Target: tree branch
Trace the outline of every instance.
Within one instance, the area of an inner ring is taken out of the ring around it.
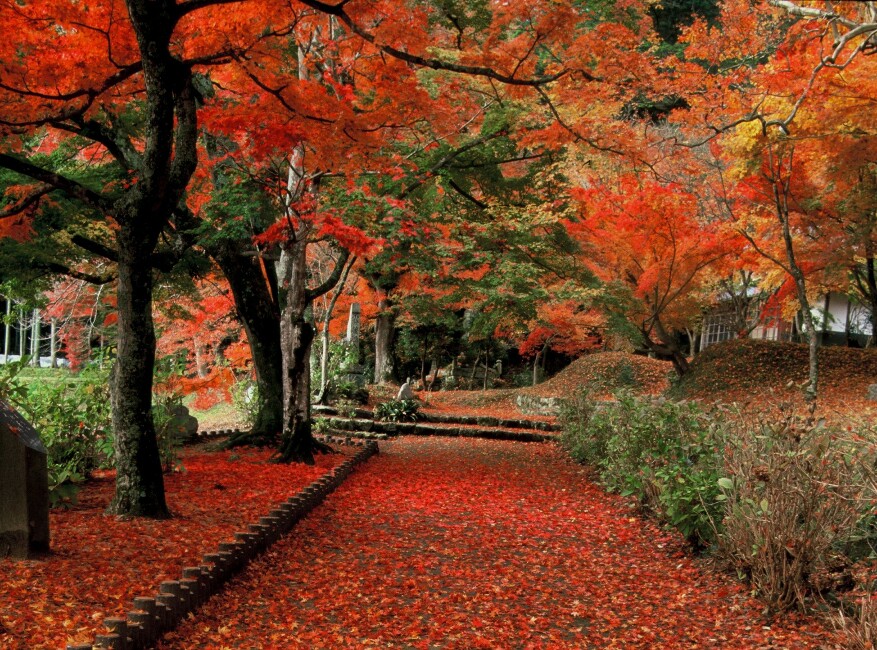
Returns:
[[[98,256],[106,259],[112,262],[118,262],[118,256],[117,252],[101,243],[86,237],[79,234],[75,234],[71,236],[71,243],[81,248],[86,251]]]
[[[448,182],[452,189],[453,189],[459,194],[474,204],[481,209],[486,209],[489,205],[479,200],[472,195],[468,192],[458,185],[454,179],[448,179]]]
[[[331,290],[339,281],[344,271],[345,266],[350,256],[350,252],[345,248],[341,248],[340,256],[330,276],[320,285],[313,289],[306,289],[306,300],[309,302]]]
[[[63,275],[95,285],[102,285],[107,284],[115,280],[117,275],[113,273],[98,275],[91,274],[75,270],[66,265],[56,262],[38,262],[34,265],[38,268],[42,268],[53,273]]]
[[[14,203],[0,209],[0,218],[6,218],[19,215],[33,205],[39,202],[42,197],[51,192],[54,188],[49,185],[41,185],[36,187],[25,196],[21,197]]]
[[[0,152],[0,166],[20,174],[49,185],[91,205],[103,211],[112,211],[112,205],[110,201],[96,192],[69,178],[37,166],[25,160]]]
[[[519,78],[511,74],[506,74],[485,66],[481,66],[458,64],[412,54],[386,44],[379,44],[375,36],[357,24],[344,8],[348,0],[344,0],[334,5],[317,0],[301,0],[301,3],[323,13],[336,17],[350,28],[352,32],[381,51],[402,61],[423,67],[482,77],[495,80],[509,85],[538,87],[553,82],[568,74],[569,70],[565,69],[554,74],[531,78]],[[582,69],[581,74],[590,80],[595,81],[599,79]]]

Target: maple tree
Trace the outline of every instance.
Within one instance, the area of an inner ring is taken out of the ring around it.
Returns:
[[[673,336],[673,329],[681,329],[694,311],[688,303],[706,280],[705,270],[716,265],[730,253],[729,239],[714,224],[704,223],[698,217],[698,200],[682,187],[642,181],[634,176],[619,177],[615,187],[595,183],[591,188],[578,190],[577,195],[583,206],[582,218],[569,224],[570,233],[580,238],[592,269],[608,283],[622,286],[633,298],[632,308],[628,316],[634,323],[648,349],[672,360],[677,372],[684,374],[688,368],[687,355]]]
[[[0,166],[31,182],[17,207],[29,206],[50,194],[62,195],[112,219],[117,273],[118,354],[112,377],[112,397],[118,476],[113,510],[120,514],[168,517],[151,409],[155,336],[152,323],[152,258],[161,234],[181,200],[197,162],[196,146],[198,93],[192,63],[175,53],[174,28],[191,13],[211,3],[110,2],[88,7],[63,2],[22,5],[10,1],[0,6],[2,21],[17,37],[5,40],[0,57],[4,70],[1,96],[4,151],[0,156]],[[33,143],[27,139],[35,133],[62,139],[68,135],[98,153],[118,170],[113,181],[102,185],[79,180],[32,157]],[[125,123],[133,102],[138,102],[143,126],[140,141]],[[76,63],[72,68],[57,66],[59,56]],[[215,52],[203,59],[207,63],[221,55]]]
[[[868,119],[860,110],[859,94],[870,82],[872,35],[877,33],[873,2],[838,5],[831,3],[799,3],[783,0],[774,0],[755,13],[747,3],[726,2],[719,20],[723,29],[711,31],[704,21],[696,22],[684,35],[686,63],[677,63],[678,78],[686,80],[678,91],[687,104],[675,117],[686,127],[689,143],[705,143],[715,138],[726,148],[725,166],[738,168],[738,198],[750,204],[749,214],[762,213],[740,229],[753,247],[791,278],[810,347],[809,397],[815,399],[818,383],[817,331],[812,316],[807,274],[828,269],[842,239],[821,205],[829,205],[850,191],[841,166],[831,164],[837,149],[843,151],[847,138],[858,140],[872,129]],[[776,228],[767,240],[762,237],[771,220]],[[808,239],[815,232],[821,239],[821,250]],[[858,132],[846,122],[851,118],[855,122],[864,117]],[[783,244],[777,251],[769,240]],[[817,190],[827,180],[831,185]]]

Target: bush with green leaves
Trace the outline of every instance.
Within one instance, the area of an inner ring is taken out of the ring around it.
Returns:
[[[713,543],[721,520],[723,505],[720,500],[721,454],[723,434],[711,418],[693,403],[675,403],[663,400],[641,398],[623,392],[618,394],[616,402],[597,405],[585,393],[570,401],[563,415],[564,428],[563,443],[575,459],[593,466],[605,486],[624,495],[635,496],[644,507],[681,531],[695,547],[704,547]]]
[[[257,382],[249,377],[246,377],[241,379],[237,379],[231,389],[232,403],[236,411],[243,415],[248,428],[252,428],[256,423],[259,411],[259,391]]]
[[[9,401],[24,414],[39,432],[48,453],[50,498],[54,506],[74,502],[79,485],[93,469],[112,467],[114,442],[112,433],[108,379],[107,372],[95,367],[88,367],[76,374],[63,369],[32,371],[26,368],[27,358],[18,363],[5,364],[0,371],[0,396]]]
[[[392,400],[377,404],[374,412],[376,419],[393,422],[410,421],[416,421],[418,417],[419,403],[413,399],[406,399],[404,400]]]
[[[183,406],[183,396],[175,391],[168,392],[157,392],[153,393],[152,413],[160,459],[165,472],[170,472],[181,467],[178,456],[178,452],[181,443],[172,425],[176,421],[178,409]]]
[[[642,505],[679,530],[697,547],[711,546],[717,557],[748,580],[774,611],[806,606],[808,598],[826,588],[817,581],[872,550],[875,525],[874,505],[877,501],[877,432],[870,422],[855,422],[845,428],[816,423],[783,411],[776,415],[749,416],[735,409],[720,407],[708,414],[692,403],[637,398],[621,392],[614,403],[597,404],[584,393],[569,401],[563,417],[563,441],[573,458],[593,466],[608,489],[636,497]]]

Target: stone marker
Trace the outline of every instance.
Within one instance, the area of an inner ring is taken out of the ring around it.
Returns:
[[[191,415],[187,406],[181,405],[176,405],[171,408],[171,418],[166,425],[168,431],[176,439],[181,442],[189,441],[197,436],[199,425],[198,419]]]
[[[360,332],[360,320],[361,308],[359,303],[351,303],[347,327],[347,332],[344,341],[351,346],[351,363],[355,364],[359,364]]]
[[[359,303],[352,303],[350,308],[346,335],[343,340],[347,344],[349,351],[345,365],[341,370],[341,381],[347,383],[351,383],[360,388],[364,387],[366,382],[364,368],[360,363],[360,328],[361,308]]]
[[[408,400],[415,399],[415,397],[411,387],[411,379],[409,378],[402,384],[397,395],[397,400]]]
[[[47,452],[40,439],[38,432],[17,411],[4,401],[0,400],[0,557],[26,558],[49,550],[49,505]]]
[[[867,396],[868,400],[873,401],[877,401],[877,384],[869,384],[868,387]]]

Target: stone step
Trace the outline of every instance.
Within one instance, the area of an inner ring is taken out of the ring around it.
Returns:
[[[325,434],[320,434],[328,441],[349,441],[353,439],[362,440],[386,440],[390,438],[390,434],[367,431],[354,431],[330,428]]]
[[[410,431],[404,432],[409,435],[462,437],[481,438],[499,440],[509,440],[525,442],[544,442],[558,439],[557,435],[542,432],[499,428],[495,428],[452,426],[444,424],[415,424]]]
[[[498,418],[490,416],[464,416],[425,412],[419,412],[418,420],[432,423],[455,424],[473,425],[491,427],[499,427],[509,429],[522,429],[548,431],[560,431],[561,427],[557,423],[539,420],[532,420],[524,418]]]
[[[506,429],[519,429],[545,431],[560,431],[562,427],[558,423],[539,420],[532,420],[524,418],[498,418],[489,416],[463,415],[453,415],[422,411],[417,413],[417,422],[424,422],[444,424],[468,425],[486,427],[494,427]],[[331,406],[315,405],[312,409],[314,416],[339,416],[338,410]],[[352,413],[353,417],[346,419],[365,420],[373,419],[373,412],[367,409],[356,408]]]
[[[377,421],[360,418],[329,417],[327,422],[329,430],[352,436],[370,438],[381,435],[391,437],[401,435],[440,435],[456,437],[476,437],[492,439],[534,441],[542,441],[556,439],[557,435],[530,430],[489,427],[474,425],[467,426],[444,423],[403,422],[398,423]]]

